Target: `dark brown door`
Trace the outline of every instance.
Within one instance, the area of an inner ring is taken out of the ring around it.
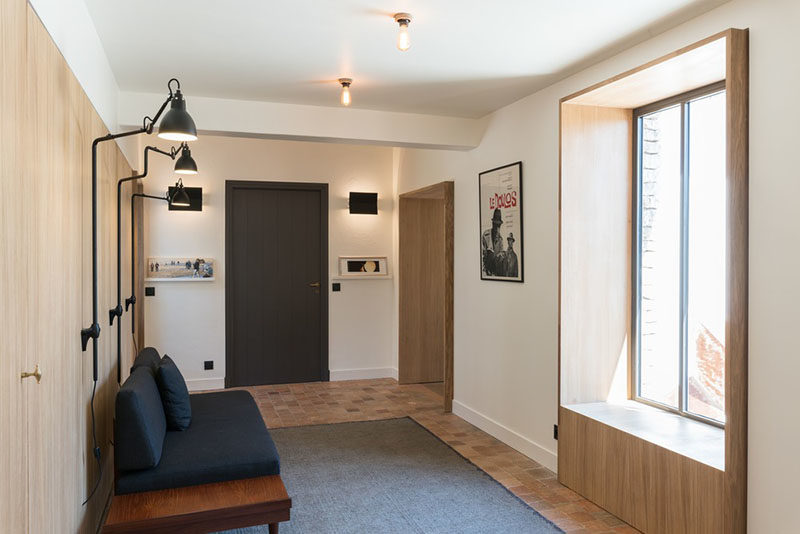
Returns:
[[[328,380],[328,298],[327,223],[328,209],[327,184],[226,181],[226,387]]]

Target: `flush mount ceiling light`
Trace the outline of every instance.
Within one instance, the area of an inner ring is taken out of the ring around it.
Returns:
[[[353,80],[350,78],[339,78],[338,81],[342,86],[341,98],[340,101],[343,106],[349,106],[351,103],[351,96],[349,88]]]
[[[408,13],[396,13],[393,17],[395,21],[399,24],[399,31],[397,41],[397,48],[401,51],[407,51],[410,47],[410,39],[408,31],[408,27],[412,19],[411,15]]]
[[[186,142],[183,142],[181,149],[181,154],[174,166],[174,172],[180,174],[197,174],[198,172],[196,161],[191,157],[191,152]]]

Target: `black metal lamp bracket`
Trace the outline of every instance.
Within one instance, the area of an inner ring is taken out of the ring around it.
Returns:
[[[95,139],[92,144],[92,305],[92,324],[88,327],[80,330],[82,351],[87,351],[89,339],[93,340],[93,380],[98,380],[98,339],[100,335],[100,327],[98,323],[98,250],[97,225],[97,147],[102,142],[139,134],[149,134],[153,132],[154,127],[168,104],[173,100],[180,89],[180,82],[176,79],[171,79],[168,83],[169,95],[159,109],[153,118],[145,117],[141,128],[136,130],[114,134],[109,134]],[[178,87],[173,93],[173,83]],[[117,316],[117,307],[113,311]],[[169,155],[175,153],[174,148]]]

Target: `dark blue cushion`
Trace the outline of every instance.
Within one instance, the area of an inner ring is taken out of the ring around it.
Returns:
[[[119,494],[139,492],[279,474],[280,464],[277,451],[255,402],[249,392],[237,390],[190,395],[193,416],[191,426],[184,432],[167,431],[161,461],[154,469],[119,473],[115,492]]]
[[[131,368],[131,374],[136,368],[145,367],[149,369],[154,376],[161,362],[161,358],[158,351],[152,347],[145,347],[136,357]]]
[[[157,385],[151,371],[144,367],[135,368],[117,394],[115,405],[114,437],[115,441],[115,463],[118,470],[127,470],[148,469],[157,465],[161,458],[163,445],[166,433],[166,421],[162,404]]]
[[[163,405],[168,429],[181,431],[189,427],[191,420],[191,407],[188,389],[182,375],[174,362],[169,356],[165,354],[156,372],[156,380]]]

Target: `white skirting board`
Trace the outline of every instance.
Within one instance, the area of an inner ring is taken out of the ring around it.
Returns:
[[[371,368],[330,370],[330,381],[360,380],[382,378],[392,378],[397,380],[398,372],[396,368],[387,367],[385,368]]]
[[[557,472],[557,454],[534,442],[501,424],[455,400],[453,400],[453,413],[535,461],[554,472]]]
[[[194,391],[217,390],[224,389],[225,385],[225,381],[224,378],[209,378],[207,379],[190,379],[186,380],[186,384],[189,391]]]

